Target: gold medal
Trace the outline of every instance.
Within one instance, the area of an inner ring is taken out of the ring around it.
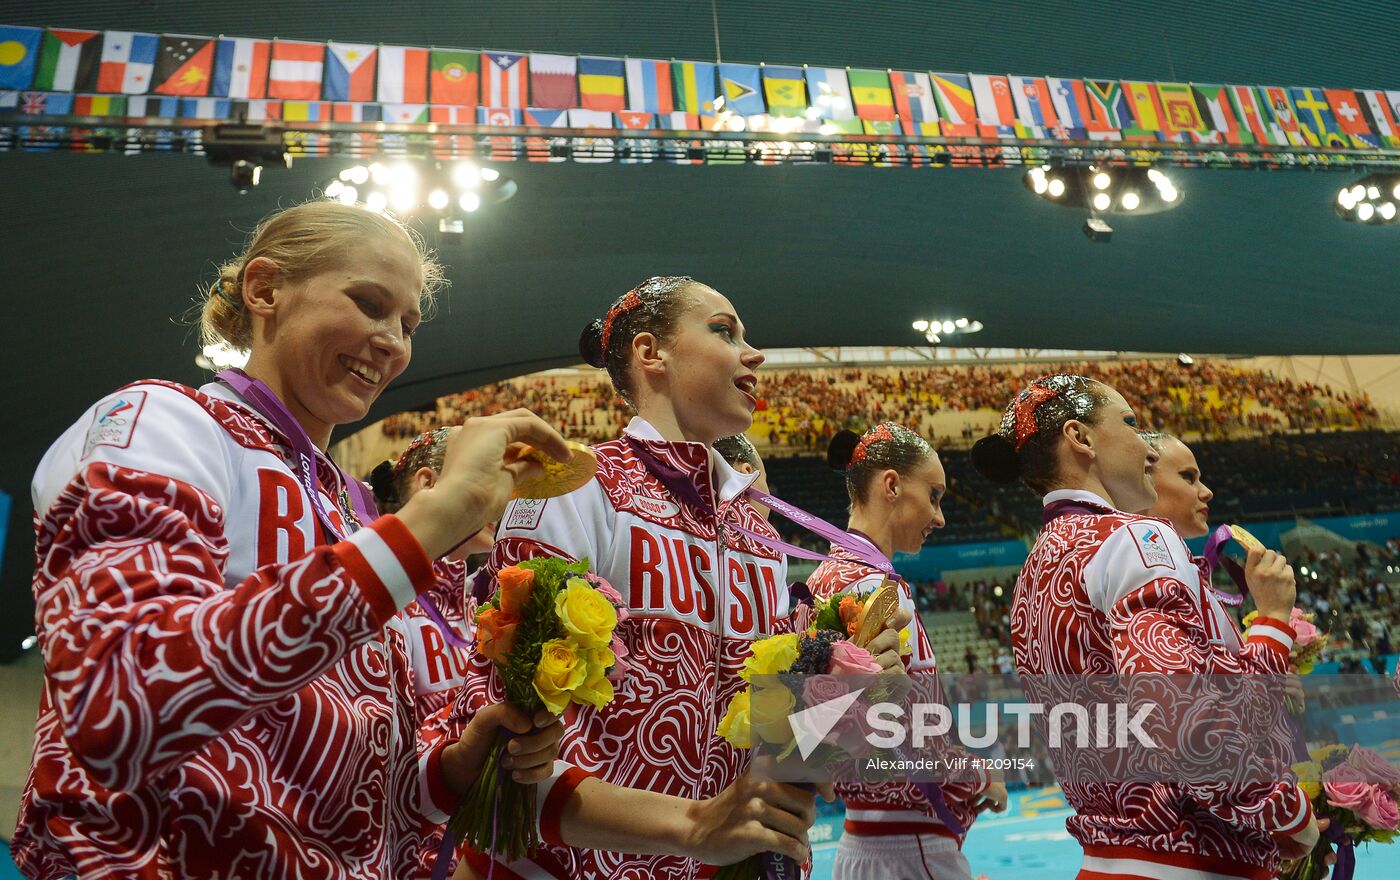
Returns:
[[[1261,542],[1247,530],[1240,526],[1233,524],[1229,526],[1233,539],[1243,547],[1246,551],[1259,550],[1265,549]]]
[[[864,647],[880,633],[899,607],[899,591],[897,585],[887,578],[867,599],[863,608],[859,629],[852,640],[857,646]]]
[[[516,459],[539,462],[543,472],[517,482],[512,498],[541,499],[562,496],[583,487],[592,479],[597,469],[597,459],[591,448],[577,441],[566,441],[573,454],[567,461],[559,461],[542,451],[528,446]]]

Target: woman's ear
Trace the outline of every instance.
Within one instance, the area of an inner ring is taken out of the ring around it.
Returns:
[[[1096,457],[1096,451],[1094,447],[1092,430],[1089,425],[1076,419],[1071,419],[1065,423],[1062,429],[1062,434],[1075,452],[1085,455],[1092,461]]]
[[[892,469],[887,469],[881,475],[882,484],[887,500],[891,502],[897,499],[900,489],[900,478],[898,473]]]
[[[242,288],[240,295],[245,308],[252,314],[267,319],[274,316],[277,307],[280,278],[280,270],[275,262],[265,257],[258,257],[248,262],[244,268]]]
[[[661,349],[661,341],[656,335],[649,332],[642,332],[635,336],[632,343],[632,363],[645,373],[660,374],[665,371],[665,356]]]
[[[415,492],[420,490],[433,488],[437,480],[437,474],[430,468],[425,466],[419,468],[414,474],[412,480]]]

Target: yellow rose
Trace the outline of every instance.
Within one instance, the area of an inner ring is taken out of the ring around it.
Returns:
[[[600,709],[613,700],[615,693],[613,684],[607,677],[607,671],[615,662],[615,656],[610,649],[605,648],[600,650],[587,651],[585,655],[586,672],[584,682],[572,691],[571,697],[574,702]]]
[[[754,675],[769,675],[787,671],[798,658],[799,633],[789,633],[752,642],[750,656],[746,658],[740,676],[747,681]]]
[[[737,748],[746,749],[751,747],[750,714],[750,692],[747,688],[732,699],[717,729],[719,735]]]
[[[776,744],[786,744],[794,738],[788,718],[791,712],[795,709],[796,701],[791,691],[780,683],[776,682],[770,686],[757,688],[750,698],[750,721],[753,731],[764,741]]]
[[[1298,784],[1310,801],[1317,798],[1321,792],[1320,769],[1317,763],[1309,762],[1301,762],[1293,765],[1293,769],[1298,779]]]
[[[556,613],[565,628],[582,647],[592,649],[607,647],[611,642],[613,631],[617,624],[617,612],[611,602],[601,593],[591,587],[582,578],[574,577],[567,580],[564,588],[556,594],[555,605]]]
[[[586,658],[576,645],[565,639],[554,639],[543,644],[540,661],[537,667],[533,683],[534,689],[551,713],[561,715],[570,700],[570,693],[583,684],[587,673]]]

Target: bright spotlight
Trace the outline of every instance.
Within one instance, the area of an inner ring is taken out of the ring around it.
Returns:
[[[412,165],[405,162],[396,165],[390,171],[391,179],[396,185],[403,186],[411,186],[415,184],[417,180],[417,171]]]
[[[1360,221],[1369,221],[1375,213],[1373,205],[1369,202],[1362,202],[1357,209],[1357,216]]]
[[[1369,199],[1374,200],[1378,199],[1380,195],[1379,187],[1373,185],[1366,188],[1366,195]]]
[[[374,183],[381,186],[389,184],[393,179],[388,168],[381,163],[375,162],[368,166],[367,170],[372,178]]]
[[[494,169],[490,168],[482,168],[480,171],[480,176],[483,181],[489,182],[493,182],[500,178],[500,173]]]
[[[329,199],[335,199],[342,190],[344,189],[345,185],[341,180],[337,179],[330,182],[325,188],[324,195]]]
[[[367,183],[370,177],[370,170],[364,166],[358,165],[346,170],[349,176],[342,178],[358,186]]]
[[[346,185],[338,194],[338,199],[342,204],[351,205],[356,202],[358,196],[358,192],[355,186]]]
[[[1400,201],[1400,183],[1397,183],[1393,189],[1392,192],[1393,197]]]
[[[1111,203],[1111,197],[1106,193],[1100,192],[1094,195],[1092,202],[1094,209],[1100,211],[1104,211],[1108,209]]]
[[[1147,177],[1155,184],[1160,186],[1169,182],[1165,175],[1162,172],[1155,168],[1150,168],[1147,172]]]
[[[1350,188],[1343,189],[1338,193],[1337,202],[1344,210],[1350,210],[1354,208],[1356,204],[1355,200],[1352,196]]]
[[[820,108],[815,106],[809,106],[804,112],[805,118],[809,120],[815,120],[819,118],[821,114]]]
[[[832,135],[838,133],[838,128],[832,123],[823,123],[818,129],[818,133],[822,135]]]
[[[914,330],[921,332],[926,331],[929,327],[929,322],[921,319],[913,322],[912,326]]]
[[[1381,204],[1378,211],[1382,219],[1389,221],[1395,217],[1397,212],[1396,205],[1392,202],[1387,201]]]
[[[461,195],[459,201],[459,205],[462,210],[466,212],[475,212],[480,206],[480,197],[474,193],[468,192]]]
[[[1169,185],[1164,187],[1160,190],[1159,195],[1164,202],[1172,202],[1176,200],[1178,196],[1177,190]]]
[[[955,322],[956,327],[960,329],[966,328],[969,324],[969,320],[964,317],[962,318],[958,318]]]
[[[381,192],[373,191],[366,197],[365,204],[368,209],[377,213],[381,213],[387,208],[387,199]]]
[[[434,189],[428,196],[428,205],[435,210],[441,210],[449,204],[449,197],[446,191],[441,189]]]
[[[1093,186],[1097,189],[1102,190],[1107,189],[1111,183],[1111,178],[1109,174],[1105,172],[1096,172],[1092,179]]]
[[[1121,198],[1121,202],[1124,209],[1130,211],[1135,210],[1140,204],[1140,198],[1137,193],[1130,191],[1123,194]]]
[[[1032,177],[1032,184],[1034,192],[1039,195],[1046,194],[1049,184],[1043,174],[1041,175]]]
[[[1050,180],[1048,185],[1047,194],[1052,198],[1058,198],[1064,194],[1065,190],[1065,184],[1063,179],[1057,177]]]
[[[955,331],[956,327],[953,321],[950,320],[942,322],[942,332],[945,334],[951,334]]]
[[[464,162],[457,165],[453,174],[453,180],[460,188],[475,188],[484,177],[475,165],[469,162]]]
[[[407,186],[397,185],[390,191],[389,202],[395,212],[406,213],[414,207],[416,200],[413,190]]]

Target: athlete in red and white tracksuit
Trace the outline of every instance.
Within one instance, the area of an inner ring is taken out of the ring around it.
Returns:
[[[960,851],[963,836],[955,834],[935,814],[926,797],[913,784],[893,782],[874,784],[839,783],[835,789],[846,805],[844,834],[859,839],[858,866],[853,864],[850,878],[878,865],[881,873],[863,876],[904,876],[899,870],[889,870],[892,862],[917,861],[916,877],[926,876],[926,864],[938,864],[939,878],[971,877],[970,867]],[[808,587],[817,599],[845,592],[865,596],[877,589],[886,578],[846,549],[833,545],[828,554],[840,561],[824,560],[807,580]],[[912,615],[911,653],[903,659],[909,674],[923,681],[915,687],[917,693],[939,695],[941,691],[934,652],[916,609],[908,582],[896,576],[902,607]],[[966,831],[976,818],[975,802],[991,780],[980,768],[967,778],[946,781],[942,786],[948,808]],[[911,859],[902,857],[907,849]]]
[[[1232,621],[1207,586],[1183,541],[1164,520],[1121,512],[1099,496],[1083,490],[1057,490],[1045,496],[1045,504],[1068,500],[1093,509],[1096,513],[1072,512],[1055,518],[1043,528],[1017,581],[1012,617],[1013,644],[1020,675],[1112,675],[1138,673],[1255,674],[1285,675],[1294,633],[1286,622],[1258,617],[1242,642]],[[1077,812],[1066,824],[1086,850],[1081,878],[1135,877],[1162,880],[1218,880],[1273,877],[1279,850],[1271,835],[1296,833],[1311,820],[1311,805],[1292,777],[1276,783],[1231,791],[1186,784],[1127,782],[1097,785],[1074,779],[1061,779],[1067,799]]]
[[[321,461],[322,498],[351,537],[329,544],[291,467],[291,448],[227,388],[215,383],[196,390],[165,382],[142,382],[109,395],[78,420],[46,453],[35,476],[37,629],[46,669],[31,770],[12,847],[17,865],[30,878],[117,877],[400,878],[415,875],[454,803],[417,728],[457,677],[458,661],[445,657],[414,615],[398,615],[422,590],[444,589],[417,540],[394,515],[358,529],[345,505],[336,469]]]
[[[613,784],[693,799],[712,798],[736,780],[745,768],[747,756],[714,734],[730,698],[745,685],[737,674],[753,640],[779,632],[788,613],[785,560],[780,554],[722,526],[733,522],[764,534],[776,534],[741,495],[757,476],[738,473],[704,443],[664,441],[648,421],[634,417],[621,439],[594,446],[599,466],[595,480],[572,494],[546,500],[517,500],[505,511],[489,565],[493,571],[527,558],[545,555],[590,560],[590,569],[614,585],[627,603],[628,616],[618,627],[631,669],[606,708],[570,707],[554,778],[539,784],[540,831],[546,843],[533,857],[496,870],[495,877],[616,878],[687,880],[702,875],[703,867],[692,859],[576,849],[561,844],[558,814],[575,787],[591,774]],[[635,442],[682,475],[717,513],[717,519],[687,505],[650,472],[632,449]],[[464,716],[504,696],[490,663],[473,653],[464,694]],[[466,856],[476,872],[484,877],[490,863],[480,853]]]

